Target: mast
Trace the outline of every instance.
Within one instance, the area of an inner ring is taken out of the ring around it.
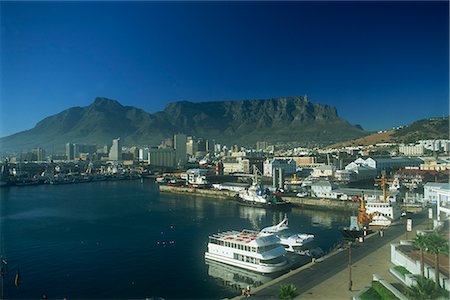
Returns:
[[[361,203],[361,205],[359,211],[358,218],[358,222],[359,224],[364,226],[367,221],[367,218],[365,205],[364,192],[362,192]]]

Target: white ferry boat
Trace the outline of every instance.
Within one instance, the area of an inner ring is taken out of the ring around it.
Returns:
[[[301,254],[306,253],[305,245],[313,241],[315,236],[311,234],[301,233],[295,233],[289,232],[288,221],[287,215],[279,224],[262,229],[260,233],[262,235],[276,235],[280,240],[280,244],[284,246],[287,251],[293,252]]]
[[[281,271],[288,266],[288,261],[285,255],[286,251],[280,243],[280,239],[274,235],[261,236],[258,231],[246,230],[242,231],[229,231],[215,234],[209,237],[208,249],[205,253],[205,258],[260,273],[265,274]]]

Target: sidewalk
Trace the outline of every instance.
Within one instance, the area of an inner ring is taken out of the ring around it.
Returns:
[[[390,261],[390,245],[401,240],[405,240],[406,236],[404,234],[390,243],[385,244],[377,250],[368,255],[356,262],[352,266],[352,291],[348,291],[349,281],[349,272],[348,268],[345,269],[298,296],[296,299],[350,299],[352,295],[369,286],[372,281],[372,274],[377,274],[390,283],[398,283],[398,280],[388,271],[393,265]],[[414,227],[412,232],[408,232],[408,239],[411,239],[415,236],[416,230],[426,229],[427,225],[425,222]],[[383,236],[375,235],[370,239],[380,239],[382,242]]]

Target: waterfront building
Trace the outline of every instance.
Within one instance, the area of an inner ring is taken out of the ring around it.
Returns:
[[[335,166],[331,165],[322,165],[313,168],[312,177],[317,178],[324,177],[331,178],[335,176],[336,168]]]
[[[250,173],[250,160],[242,157],[238,157],[228,156],[223,159],[223,170],[224,174],[241,173]]]
[[[174,145],[176,161],[177,164],[183,165],[186,163],[187,155],[187,136],[184,134],[179,133],[174,135]]]
[[[373,168],[377,170],[377,173],[381,173],[382,170],[390,171],[406,167],[419,167],[423,162],[423,160],[419,158],[400,157],[380,158],[370,158],[365,159],[361,158],[356,159],[353,163],[357,165],[363,166],[367,166]]]
[[[148,152],[148,163],[150,166],[167,167],[171,167],[169,168],[175,167],[175,150],[172,148],[150,148]]]
[[[375,178],[377,175],[377,171],[375,168],[365,165],[358,164],[354,162],[352,162],[345,167],[345,171],[347,171],[351,172],[350,179],[350,181],[355,181],[371,179]]]
[[[311,187],[312,195],[319,198],[337,198],[337,194],[333,191],[333,187],[332,184],[328,181],[318,181],[313,183],[312,182]]]
[[[293,174],[295,173],[297,169],[296,162],[292,159],[267,159],[264,161],[263,168],[263,175],[265,176],[272,177],[274,173],[274,169],[278,168],[283,170],[284,174]]]
[[[113,141],[109,154],[109,159],[115,161],[123,160],[122,159],[122,147],[120,138],[116,138],[118,139],[113,139]]]

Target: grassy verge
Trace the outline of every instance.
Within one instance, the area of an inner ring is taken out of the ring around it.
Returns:
[[[372,281],[372,287],[368,290],[362,294],[360,296],[362,300],[398,300],[398,298],[388,290],[380,283],[376,281]]]
[[[409,274],[413,274],[412,273],[408,271],[405,267],[401,266],[395,266],[394,269],[405,277],[405,275]]]

